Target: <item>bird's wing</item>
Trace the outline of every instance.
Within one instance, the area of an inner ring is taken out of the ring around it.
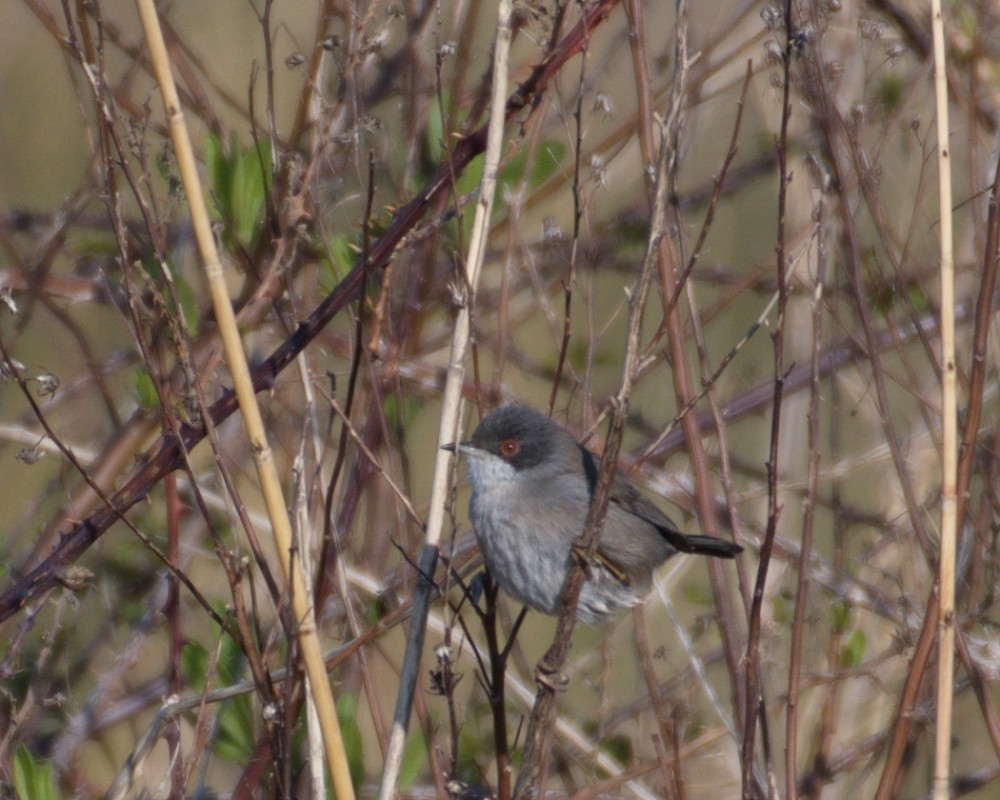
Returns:
[[[652,525],[667,542],[679,552],[691,554],[698,554],[724,558],[733,558],[742,551],[742,547],[734,543],[714,537],[702,535],[687,535],[680,532],[677,527],[661,510],[645,497],[623,476],[619,474],[616,478],[612,493],[612,502],[620,506],[629,513]]]
[[[675,524],[655,505],[650,501],[621,473],[617,473],[612,488],[610,501],[612,506],[652,526],[667,543],[677,551],[690,554],[699,554],[725,558],[733,558],[742,551],[742,546],[719,538],[702,535],[686,535],[680,532]],[[628,562],[633,554],[629,552],[635,543],[625,542],[611,543],[602,540],[599,548],[609,562],[621,561]],[[580,446],[583,467],[591,495],[594,489],[599,469],[599,462],[591,452]],[[645,526],[636,525],[637,535]]]

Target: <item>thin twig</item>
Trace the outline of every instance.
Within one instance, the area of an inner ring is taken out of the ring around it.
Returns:
[[[783,392],[787,369],[784,360],[785,315],[788,297],[786,264],[785,218],[789,175],[788,170],[788,126],[791,113],[791,63],[795,51],[793,41],[792,1],[787,0],[784,7],[785,29],[782,110],[778,147],[779,175],[776,245],[776,273],[778,285],[777,317],[772,335],[774,372],[773,377],[773,398],[769,453],[767,462],[768,514],[764,540],[761,546],[757,573],[752,598],[746,646],[746,682],[744,736],[741,754],[743,800],[751,800],[756,796],[757,785],[754,779],[755,745],[757,728],[760,724],[766,774],[772,775],[772,765],[768,756],[770,749],[766,723],[762,713],[765,707],[761,673],[760,639],[765,586],[781,509],[778,497],[778,462]]]
[[[810,382],[807,452],[809,456],[806,496],[803,511],[801,546],[789,658],[785,745],[785,791],[787,797],[795,797],[797,793],[797,778],[798,706],[801,674],[802,652],[810,586],[808,566],[811,556],[820,467],[819,435],[820,431],[820,392],[821,384],[819,363],[822,338],[822,314],[826,273],[825,201],[821,193],[815,211],[818,226],[817,245],[817,266],[812,302],[812,338],[811,361],[812,378]],[[823,193],[823,186],[816,189]]]
[[[583,211],[581,199],[580,175],[583,141],[583,121],[582,110],[585,85],[587,58],[589,47],[586,39],[581,54],[579,82],[574,113],[575,134],[572,188],[573,204],[573,227],[570,250],[570,256],[564,280],[563,332],[549,398],[548,411],[550,415],[554,409],[572,336],[572,326],[571,322],[573,293],[575,287]]]

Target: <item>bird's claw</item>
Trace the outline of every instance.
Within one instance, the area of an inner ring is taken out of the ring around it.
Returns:
[[[626,587],[630,582],[629,577],[623,569],[599,552],[589,554],[585,548],[574,542],[571,546],[572,555],[582,564],[586,576],[590,577],[601,570],[605,571]]]
[[[593,568],[599,565],[599,559],[594,555],[588,553],[587,549],[575,541],[571,546],[571,551],[574,558],[581,563],[586,573],[590,575]]]
[[[557,670],[549,668],[546,664],[541,663],[537,665],[535,678],[537,683],[541,686],[555,692],[565,691],[568,680],[567,676]]]

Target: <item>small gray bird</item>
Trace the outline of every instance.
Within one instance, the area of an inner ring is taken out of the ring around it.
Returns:
[[[481,421],[470,439],[444,448],[464,455],[472,491],[470,513],[478,542],[491,575],[508,594],[529,606],[552,616],[561,613],[561,590],[570,563],[572,546],[583,532],[599,469],[599,460],[577,442],[575,438],[543,413],[524,405],[510,405],[492,411]],[[653,569],[679,551],[733,559],[743,548],[731,542],[702,535],[685,535],[620,472],[614,480],[610,503],[597,548],[595,562],[589,565],[577,609],[577,619],[588,624],[601,624],[618,611],[640,602],[649,591]]]

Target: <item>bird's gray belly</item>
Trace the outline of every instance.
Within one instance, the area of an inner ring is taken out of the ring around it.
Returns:
[[[570,558],[569,542],[563,537],[554,536],[544,531],[523,531],[515,528],[504,515],[480,515],[475,525],[477,539],[490,573],[505,592],[521,602],[547,614],[556,615],[560,614],[562,589]],[[595,563],[587,567],[587,579],[581,592],[577,610],[577,619],[586,624],[598,624],[611,615],[642,600],[636,588],[623,584],[607,570]]]

